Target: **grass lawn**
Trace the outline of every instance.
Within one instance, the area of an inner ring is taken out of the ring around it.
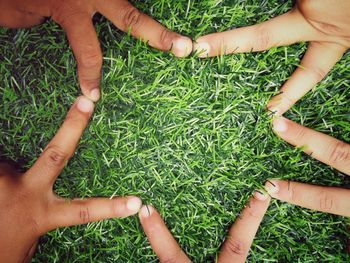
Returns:
[[[306,48],[304,43],[253,54],[240,54],[208,59],[199,59],[193,56],[182,60],[151,48],[116,29],[110,22],[100,16],[95,16],[96,26],[104,54],[103,81],[103,96],[98,104],[92,121],[83,136],[75,155],[57,181],[55,187],[57,193],[66,198],[134,194],[158,208],[173,233],[188,255],[196,262],[209,262],[214,260],[228,228],[235,219],[254,189],[261,188],[267,178],[281,178],[324,185],[350,187],[349,178],[293,148],[275,136],[271,129],[271,118],[265,110],[265,106],[270,97],[276,93],[294,70]],[[25,169],[31,166],[61,124],[69,107],[80,92],[77,81],[75,60],[62,30],[55,23],[49,22],[31,29],[21,30],[0,29],[0,152],[1,158],[18,162]],[[273,200],[249,255],[249,262],[349,262],[350,258],[344,253],[347,219],[304,209]],[[111,220],[52,231],[42,238],[34,262],[158,262],[136,217]],[[134,2],[137,7],[156,18],[171,29],[194,38],[204,34],[263,21],[289,10],[293,2],[280,0],[266,1],[233,1],[150,0]],[[326,79],[292,108],[285,116],[314,129],[350,143],[350,57],[348,53]]]

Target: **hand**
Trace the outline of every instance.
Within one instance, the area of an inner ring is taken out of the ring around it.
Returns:
[[[222,247],[218,262],[220,263],[224,263],[235,262],[233,263],[245,262],[247,257],[253,240],[260,224],[270,203],[270,197],[266,194],[256,191],[249,201],[239,217],[230,229],[228,236]],[[142,207],[139,213],[139,217],[143,228],[148,238],[152,248],[158,257],[160,262],[180,262],[192,262],[181,249],[167,228],[164,222],[157,211],[151,206],[146,205]]]
[[[323,79],[350,46],[350,1],[346,0],[297,0],[294,8],[290,11],[282,15],[257,25],[232,30],[221,33],[210,34],[197,39],[194,49],[199,52],[199,57],[213,56],[224,54],[266,50],[272,47],[287,45],[303,41],[310,41],[309,46],[300,65],[286,83],[282,86],[280,94],[274,97],[268,104],[268,109],[274,112],[278,115],[281,115],[291,107],[320,81]]]
[[[23,174],[16,173],[8,164],[0,164],[0,248],[1,262],[28,262],[33,254],[39,237],[49,231],[59,227],[81,224],[113,217],[126,217],[137,213],[141,206],[141,200],[137,197],[99,198],[67,200],[59,197],[53,193],[53,186],[56,179],[74,152],[81,136],[93,112],[94,104],[85,97],[80,97],[72,106],[62,126],[42,154],[31,168]]]
[[[143,40],[153,47],[166,51],[171,50],[173,54],[179,57],[184,57],[190,54],[192,50],[192,42],[188,37],[184,37],[167,29],[148,16],[142,13],[125,0],[28,0],[24,1],[18,0],[2,0],[0,3],[0,26],[15,28],[20,27],[29,27],[42,23],[45,17],[50,17],[56,22],[62,26],[65,31],[77,61],[80,86],[84,95],[96,102],[100,96],[99,88],[101,76],[102,56],[100,47],[92,21],[92,17],[97,11],[113,22],[115,26],[125,32],[129,32],[134,36]]]
[[[350,217],[350,189],[345,189],[334,187],[319,186],[294,182],[271,179],[266,182],[265,188],[271,196],[280,200],[311,209],[334,214]],[[273,124],[275,133],[283,139],[294,146],[303,147],[304,151],[322,162],[331,166],[350,176],[350,145],[324,134],[304,127],[283,117],[274,120]]]

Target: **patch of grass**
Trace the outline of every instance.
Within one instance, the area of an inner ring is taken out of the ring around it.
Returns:
[[[104,53],[103,97],[98,104],[92,121],[83,136],[77,152],[57,181],[55,188],[57,193],[64,197],[85,197],[135,194],[158,208],[173,233],[188,255],[196,262],[208,262],[214,259],[230,225],[244,205],[253,190],[262,186],[266,178],[277,177],[324,185],[349,187],[349,180],[344,175],[294,149],[276,137],[271,130],[270,117],[265,111],[265,105],[294,70],[306,48],[304,43],[253,54],[241,54],[201,60],[195,57],[179,59],[155,50],[121,32],[103,18],[95,16],[96,26]],[[30,167],[57,130],[74,98],[80,94],[75,68],[76,63],[62,30],[51,21],[35,28],[23,30],[0,30],[1,51],[0,114],[0,144],[2,157],[18,162],[25,168]],[[311,211],[273,200],[249,255],[250,262],[347,262],[350,258],[343,252],[346,236],[346,218]],[[33,262],[157,262],[151,249],[136,217],[55,230],[43,237]],[[171,29],[194,38],[203,34],[256,23],[285,12],[291,7],[291,1],[187,1],[151,0],[134,2],[140,9],[156,18]],[[348,53],[327,78],[287,113],[288,117],[314,129],[324,132],[350,143],[350,113],[348,105],[350,97],[350,58]]]

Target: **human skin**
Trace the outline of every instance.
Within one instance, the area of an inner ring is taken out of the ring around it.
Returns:
[[[198,38],[194,46],[194,50],[199,53],[199,57],[210,57],[224,54],[261,51],[269,49],[273,47],[289,45],[294,43],[307,41],[309,44],[308,48],[299,66],[292,75],[282,87],[279,94],[271,99],[267,106],[269,110],[281,115],[291,107],[320,81],[323,79],[332,68],[341,58],[344,53],[350,46],[350,1],[346,0],[297,0],[293,9],[282,15],[262,23],[256,25],[230,30],[225,32],[209,34]]]
[[[350,175],[350,145],[325,134],[313,130],[300,125],[283,117],[279,117],[273,121],[273,127],[276,134],[281,138],[294,146],[301,147],[308,154],[320,161],[331,166],[347,175]],[[350,189],[345,189],[337,187],[330,187],[313,185],[287,181],[283,181],[275,179],[272,179],[266,182],[265,187],[268,192],[271,196],[280,200],[311,209],[334,214],[350,217]]]
[[[5,163],[0,163],[0,248],[1,262],[12,263],[29,262],[35,251],[36,245],[39,237],[49,231],[59,227],[77,225],[109,218],[125,217],[136,214],[141,207],[142,203],[138,197],[133,196],[109,198],[96,198],[67,200],[56,195],[53,191],[53,185],[70,158],[74,153],[79,140],[93,112],[94,104],[87,98],[83,96],[78,98],[69,111],[65,120],[60,129],[31,168],[23,174],[19,173],[9,165]]]
[[[71,47],[77,60],[79,81],[82,93],[93,101],[97,101],[100,97],[100,89],[101,71],[103,59],[102,53],[92,20],[93,15],[98,12],[103,15],[112,22],[116,27],[125,32],[129,32],[135,37],[143,40],[153,47],[165,51],[171,51],[176,57],[184,57],[189,55],[192,50],[192,40],[171,31],[164,27],[156,21],[138,10],[125,0],[19,0],[0,0],[0,26],[11,28],[25,28],[40,24],[47,18],[50,18],[59,24],[65,31]]]
[[[271,198],[267,194],[257,190],[250,199],[238,218],[236,220],[229,230],[228,235],[222,246],[218,259],[218,263],[236,263],[245,262],[254,238],[262,220],[270,203]],[[185,253],[180,247],[166,226],[159,213],[155,208],[149,205],[144,205],[140,210],[139,215],[140,221],[150,243],[160,262],[165,263],[171,262],[178,263],[186,263],[191,261]]]
[[[265,184],[265,189],[270,196],[268,196],[265,193],[255,192],[249,203],[244,209],[231,228],[227,238],[223,245],[217,261],[219,263],[234,263],[245,262],[253,240],[262,219],[268,207],[270,201],[270,197],[299,206],[323,212],[344,216],[350,216],[350,190],[337,187],[330,187],[313,185],[276,179],[269,179]],[[308,154],[312,153],[315,158],[345,173],[350,176],[350,163],[349,159],[350,149],[349,145],[329,136],[304,127],[283,117],[274,119],[273,124],[274,130],[278,136],[295,146],[303,147]],[[181,249],[161,218],[158,212],[152,206],[143,206],[139,213],[140,221],[152,247],[158,257],[160,262],[186,263],[191,261]],[[346,248],[350,254],[349,243]]]
[[[256,25],[235,29],[224,32],[211,34],[198,38],[193,48],[201,58],[233,53],[254,52],[266,50],[272,47],[288,45],[299,42],[305,41],[309,42],[309,46],[299,66],[281,88],[280,93],[272,98],[267,105],[268,110],[274,113],[278,118],[273,121],[274,131],[280,138],[297,147],[301,147],[308,154],[322,162],[331,166],[347,175],[350,175],[350,145],[329,136],[302,126],[281,116],[328,74],[331,69],[341,58],[350,46],[350,0],[298,0],[291,11],[267,21]],[[272,197],[308,208],[338,215],[350,216],[350,189],[320,186],[271,179],[272,184],[267,182],[265,187]]]

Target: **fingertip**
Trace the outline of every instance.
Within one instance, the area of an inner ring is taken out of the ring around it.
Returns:
[[[277,133],[282,133],[287,131],[288,130],[288,126],[287,119],[286,119],[282,117],[277,117],[279,118],[275,118],[272,123],[273,125],[273,130]]]
[[[147,218],[148,218],[152,215],[155,210],[153,206],[149,205],[143,205],[140,210],[139,213],[139,215],[140,219]]]
[[[282,115],[282,111],[280,107],[281,106],[282,98],[278,95],[274,97],[268,102],[267,107],[268,110],[273,113],[273,115],[277,116],[281,116]]]
[[[93,102],[97,102],[100,98],[100,92],[99,88],[95,88],[91,89],[87,88],[85,85],[81,85],[81,88],[83,95]]]
[[[97,87],[96,89],[91,90],[89,96],[89,97],[93,102],[97,102],[100,98],[100,91]]]
[[[265,201],[269,199],[270,198],[268,194],[266,192],[259,190],[255,190],[255,192],[253,194],[254,198],[260,201]]]
[[[135,196],[129,196],[127,200],[126,207],[129,211],[135,214],[139,211],[142,205],[142,202],[140,198]]]
[[[76,105],[77,105],[77,109],[84,113],[91,113],[94,109],[94,104],[91,100],[84,96],[80,96],[77,100]]]
[[[265,189],[270,196],[272,196],[276,195],[279,191],[279,180],[275,179],[270,179],[266,181],[265,185]]]
[[[193,51],[196,52],[199,58],[204,58],[209,56],[209,53],[211,49],[211,47],[209,43],[205,41],[201,41],[199,38],[193,45]]]
[[[193,44],[191,39],[187,37],[180,37],[175,40],[174,41],[172,47],[172,53],[177,57],[187,57],[191,53],[193,48]]]

